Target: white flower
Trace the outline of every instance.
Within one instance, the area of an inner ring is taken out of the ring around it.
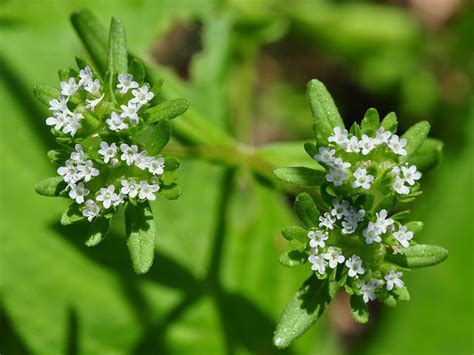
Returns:
[[[106,120],[107,125],[108,125],[110,130],[114,131],[118,131],[123,130],[128,128],[128,124],[124,123],[124,118],[122,117],[118,114],[112,111],[111,118]]]
[[[346,219],[347,220],[354,221],[352,222],[358,223],[363,220],[366,213],[366,211],[362,209],[358,210],[358,211],[353,208],[350,208],[344,215]]]
[[[117,87],[118,91],[122,94],[126,94],[127,93],[129,89],[133,89],[138,87],[139,86],[137,82],[133,81],[132,82],[133,76],[130,74],[120,74],[119,73],[118,78],[119,84],[118,82]]]
[[[393,165],[391,172],[393,176],[397,176],[400,175],[401,169],[400,171],[400,167],[395,165],[394,167]]]
[[[395,154],[403,156],[406,156],[407,154],[406,150],[403,148],[407,145],[407,140],[403,138],[401,139],[396,135],[392,135],[389,141],[388,142],[388,146]]]
[[[78,129],[82,128],[81,127],[80,121],[83,119],[83,115],[80,113],[75,113],[75,112],[70,114],[65,118],[64,123],[63,133],[69,134],[70,132],[71,136],[74,136]]]
[[[360,150],[359,142],[357,138],[358,137],[353,136],[347,141],[346,146],[346,152],[351,152],[358,153]]]
[[[110,208],[112,204],[114,204],[115,200],[119,197],[118,196],[115,192],[115,187],[114,185],[110,185],[106,188],[101,188],[98,195],[96,196],[97,201],[101,201],[103,205],[106,209]]]
[[[384,131],[386,130],[382,127],[380,127],[376,132],[375,140],[376,144],[380,145],[381,144],[387,144],[392,134],[390,131]]]
[[[390,291],[392,290],[394,286],[400,287],[404,287],[404,282],[400,279],[403,274],[402,272],[396,272],[395,270],[391,269],[388,274],[383,277],[386,281],[386,288],[389,292]]]
[[[120,145],[120,149],[122,152],[121,159],[122,161],[126,161],[126,164],[130,166],[131,165],[135,162],[138,156],[138,147],[135,145],[130,146],[124,143]]]
[[[415,181],[420,179],[422,175],[421,173],[417,171],[417,169],[415,165],[411,165],[410,167],[401,167],[401,171],[402,171],[405,182],[406,182],[411,186],[415,185]]]
[[[338,219],[340,219],[347,213],[350,206],[349,202],[345,200],[339,201],[337,199],[333,199],[332,203],[334,208],[331,211],[331,215],[335,216]]]
[[[342,221],[342,227],[343,227],[341,232],[344,234],[350,234],[354,233],[357,228],[358,224],[355,220],[349,219],[344,219],[346,220]]]
[[[93,113],[95,109],[95,108],[100,102],[103,98],[104,98],[105,94],[102,94],[100,97],[94,100],[88,99],[86,99],[86,109],[90,109]]]
[[[335,186],[340,186],[348,179],[348,175],[347,171],[340,169],[330,168],[328,174],[326,174],[326,179],[328,182],[332,182]]]
[[[390,218],[387,219],[388,213],[385,209],[382,210],[376,213],[377,220],[376,220],[375,224],[377,228],[382,232],[380,233],[385,233],[392,228],[393,228],[394,220]]]
[[[350,277],[354,277],[358,274],[364,274],[365,270],[362,266],[362,261],[359,256],[355,255],[352,255],[351,258],[346,260],[345,264],[349,269],[348,274]]]
[[[359,146],[363,155],[366,155],[370,153],[370,151],[374,149],[376,145],[376,140],[369,137],[365,134],[364,135],[363,133],[362,138],[359,142]]]
[[[85,162],[87,158],[85,154],[81,145],[80,144],[76,144],[75,147],[75,151],[70,154],[70,159],[78,164]]]
[[[399,194],[408,194],[410,193],[410,189],[406,186],[404,184],[404,178],[403,180],[400,176],[396,176],[395,182],[392,184],[392,188]]]
[[[86,188],[82,182],[80,182],[76,185],[77,184],[70,184],[69,186],[71,189],[69,193],[69,197],[75,200],[77,204],[82,204],[84,201],[84,197],[88,195],[90,191]]]
[[[366,245],[367,244],[372,244],[373,242],[380,243],[381,239],[380,234],[381,236],[382,232],[375,223],[371,222],[369,222],[367,228],[363,230],[362,234],[365,238]]]
[[[155,192],[159,191],[160,187],[159,185],[148,184],[145,180],[140,182],[140,187],[139,198],[142,199],[146,199],[152,201],[156,199]]]
[[[70,79],[66,82],[67,81],[61,81],[60,84],[61,90],[61,94],[66,97],[68,97],[75,94],[79,87],[79,86],[76,82],[75,78],[68,78]]]
[[[328,149],[324,147],[320,147],[319,149],[319,153],[315,155],[314,154],[314,159],[321,162],[326,163],[326,164],[332,162],[334,159],[335,149]]]
[[[76,166],[69,160],[67,160],[64,167],[60,167],[57,169],[57,173],[61,176],[62,176],[64,181],[69,184],[77,182],[80,178],[78,174],[78,170]]]
[[[49,110],[53,112],[63,112],[68,110],[67,103],[67,101],[64,96],[60,95],[59,99],[50,100],[49,103]]]
[[[87,218],[90,223],[100,212],[100,207],[92,200],[87,200],[85,203],[86,208],[82,211],[83,216]]]
[[[78,165],[79,175],[82,179],[83,177],[86,182],[90,181],[91,178],[99,175],[99,170],[93,167],[93,164],[91,160],[88,160],[83,163],[84,164]]]
[[[371,300],[372,300],[376,299],[375,290],[380,286],[381,282],[380,280],[374,279],[367,284],[361,280],[358,280],[358,282],[359,290],[362,296],[365,303],[367,303]]]
[[[326,253],[322,254],[327,261],[328,259],[329,267],[333,269],[336,268],[338,263],[342,263],[345,261],[345,257],[342,255],[340,250],[333,247],[329,247]]]
[[[149,172],[155,175],[160,175],[164,173],[164,158],[160,157],[156,158],[151,158],[149,162],[149,166],[148,168]]]
[[[339,169],[346,171],[351,167],[351,163],[347,162],[344,162],[341,158],[337,158],[333,160],[333,167]]]
[[[80,70],[79,75],[80,78],[79,85],[87,84],[88,82],[92,81],[93,77],[93,74],[90,67],[88,66],[86,66],[86,67]]]
[[[99,79],[97,79],[93,81],[92,80],[85,82],[84,89],[94,96],[96,96],[100,94],[100,83]]]
[[[364,189],[370,189],[371,185],[371,183],[374,179],[374,176],[370,175],[367,175],[367,170],[362,168],[358,168],[353,174],[355,180],[352,184],[353,188],[361,187]]]
[[[151,100],[154,96],[154,93],[149,91],[148,87],[144,84],[143,86],[136,90],[132,90],[132,95],[133,93],[134,98],[131,99],[131,102],[140,106],[145,104]]]
[[[393,235],[396,240],[405,248],[409,247],[409,242],[413,237],[413,232],[409,231],[408,231],[406,226],[400,226],[398,231],[394,232]]]
[[[67,121],[69,116],[67,112],[68,111],[55,111],[57,112],[53,112],[53,116],[47,118],[46,120],[46,124],[50,126],[54,126],[54,129],[59,130],[61,130],[65,125]]]
[[[145,151],[141,151],[137,156],[135,162],[135,166],[142,170],[148,169],[151,161],[154,159],[152,158],[147,156],[147,152]]]
[[[327,211],[324,215],[319,217],[319,222],[320,220],[319,227],[321,228],[325,227],[331,229],[329,230],[333,230],[334,226],[334,224],[336,221],[337,220],[332,218],[330,213],[328,212]]]
[[[122,112],[121,117],[124,118],[129,118],[129,122],[134,125],[138,124],[139,120],[137,113],[140,107],[139,107],[130,101],[129,100],[128,105],[121,105]]]
[[[122,194],[127,195],[132,198],[134,198],[138,195],[140,187],[140,185],[133,179],[127,180],[122,178],[121,183],[122,187],[120,191],[121,191]]]
[[[339,127],[335,127],[333,130],[333,135],[328,138],[329,143],[330,142],[334,142],[339,145],[345,147],[347,146],[348,141],[347,136],[348,138],[348,131]]]
[[[308,232],[308,236],[310,239],[310,245],[313,249],[318,247],[323,248],[325,247],[325,242],[329,237],[327,232],[323,232],[323,231],[318,230],[316,231],[312,231]]]
[[[119,194],[118,194],[116,199],[113,202],[113,206],[116,207],[124,203],[125,202],[125,198],[127,196],[121,193]]]
[[[109,161],[115,157],[117,153],[117,148],[115,143],[110,144],[110,145],[106,142],[102,141],[100,144],[101,149],[97,152],[104,157],[103,158],[103,159],[105,163],[109,163]]]
[[[313,254],[308,257],[308,261],[312,264],[310,268],[314,271],[318,271],[322,276],[325,273],[326,267],[328,264],[323,255],[315,255]]]

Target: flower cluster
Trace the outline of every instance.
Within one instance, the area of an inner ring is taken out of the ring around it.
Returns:
[[[152,201],[164,185],[169,189],[170,185],[175,186],[171,171],[177,168],[177,159],[169,157],[172,163],[165,170],[166,160],[154,147],[151,155],[147,151],[147,147],[153,147],[152,132],[157,125],[143,118],[147,116],[154,94],[147,83],[136,81],[131,73],[119,74],[114,78],[103,81],[93,70],[90,65],[85,65],[77,74],[61,81],[59,97],[48,101],[52,116],[46,119],[46,125],[53,126],[52,132],[62,146],[55,156],[62,156],[65,160],[55,159],[61,165],[57,170],[65,184],[64,195],[68,195],[78,207],[82,217],[91,222],[99,215],[111,215],[119,206],[130,202],[134,204],[148,200]],[[163,132],[164,137],[169,139],[169,132]],[[106,89],[112,85],[113,90]]]
[[[376,131],[374,137],[370,137],[366,134],[362,134],[360,139],[355,135],[350,135],[348,131],[339,127],[335,127],[332,134],[328,139],[328,145],[319,147],[319,151],[313,158],[329,169],[325,179],[336,186],[342,186],[349,185],[353,188],[367,190],[371,189],[372,185],[382,178],[387,170],[377,169],[377,160],[382,156],[385,160],[385,164],[391,169],[392,181],[390,185],[394,192],[403,195],[410,195],[410,190],[422,176],[415,165],[398,165],[398,158],[408,155],[405,149],[407,143],[405,139],[380,127]]]

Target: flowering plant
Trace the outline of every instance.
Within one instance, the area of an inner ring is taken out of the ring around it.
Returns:
[[[277,169],[274,174],[284,181],[305,187],[314,187],[308,191],[318,198],[318,208],[309,193],[300,193],[295,200],[295,212],[306,228],[296,226],[284,228],[281,233],[291,244],[291,250],[281,256],[280,261],[284,266],[293,267],[310,262],[312,273],[285,309],[275,333],[274,342],[277,347],[285,347],[302,334],[316,321],[342,286],[349,295],[352,313],[356,321],[366,324],[369,316],[366,303],[376,299],[390,306],[395,306],[398,300],[409,300],[409,293],[402,278],[403,274],[413,268],[435,265],[447,258],[447,250],[437,246],[416,244],[412,237],[422,229],[423,223],[419,221],[402,222],[409,214],[409,210],[402,210],[401,203],[412,201],[421,193],[419,182],[422,175],[418,170],[416,163],[425,168],[429,167],[429,156],[431,148],[425,143],[430,128],[428,122],[419,122],[406,131],[401,137],[396,135],[397,121],[394,113],[389,114],[380,122],[377,110],[369,109],[360,125],[356,123],[347,131],[331,97],[321,82],[314,80],[308,84],[308,94],[314,118],[314,136],[317,142],[304,144],[307,153],[318,162],[318,169],[295,167]]]
[[[186,100],[176,100],[165,102],[159,98],[162,81],[151,85],[145,81],[145,70],[143,64],[133,57],[129,62],[124,29],[120,21],[114,18],[111,22],[106,66],[98,64],[99,70],[82,58],[76,58],[79,69],[59,70],[60,90],[44,85],[37,85],[34,91],[38,99],[49,107],[51,114],[45,121],[50,126],[59,148],[48,152],[49,159],[60,166],[57,170],[58,176],[39,181],[35,190],[42,195],[68,197],[74,201],[62,215],[61,222],[65,226],[85,219],[92,224],[86,246],[97,245],[109,232],[112,217],[121,206],[125,207],[125,219],[129,250],[134,268],[137,273],[144,273],[149,269],[153,260],[155,239],[155,227],[149,201],[155,200],[157,193],[169,199],[177,199],[182,191],[177,184],[175,171],[179,165],[178,159],[170,156],[164,156],[160,153],[171,137],[171,119],[186,111],[188,104]]]

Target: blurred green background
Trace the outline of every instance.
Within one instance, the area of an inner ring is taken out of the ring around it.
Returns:
[[[238,141],[257,147],[278,141],[311,139],[311,117],[304,93],[306,82],[313,77],[323,81],[333,95],[347,124],[360,119],[368,107],[378,107],[380,114],[397,111],[402,130],[422,118],[432,123],[432,136],[445,141],[445,160],[423,178],[424,193],[411,207],[412,217],[426,222],[418,241],[437,244],[449,249],[449,259],[435,268],[417,270],[405,278],[413,299],[392,309],[374,304],[368,326],[356,325],[351,319],[346,298],[341,294],[320,322],[285,352],[291,354],[473,354],[473,201],[474,102],[473,93],[474,55],[474,9],[467,1],[453,0],[334,1],[218,0],[22,1],[0,0],[1,223],[1,316],[0,353],[5,354],[267,354],[281,352],[271,346],[272,331],[283,307],[309,273],[305,268],[288,270],[279,265],[278,256],[287,245],[279,233],[281,227],[295,223],[288,197],[259,183],[244,167],[235,170],[200,160],[184,160],[179,174],[184,193],[178,201],[158,200],[153,206],[159,230],[155,262],[148,275],[136,276],[131,269],[122,224],[119,220],[108,239],[94,249],[84,246],[86,227],[61,227],[58,218],[68,203],[34,194],[34,183],[56,173],[46,157],[46,151],[55,145],[44,122],[48,111],[33,99],[32,86],[40,82],[57,86],[57,69],[72,66],[75,55],[87,55],[69,21],[70,13],[84,7],[90,8],[106,26],[114,15],[125,23],[130,51],[144,58],[175,96],[188,97],[192,106],[186,115],[199,115],[231,133]]]

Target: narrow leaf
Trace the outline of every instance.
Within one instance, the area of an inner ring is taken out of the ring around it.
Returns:
[[[274,344],[279,348],[285,348],[309,329],[319,318],[331,300],[328,294],[327,287],[327,280],[319,280],[313,273],[299,289],[285,308],[276,329],[273,340]]]
[[[71,15],[71,21],[76,31],[100,72],[104,74],[107,68],[107,33],[105,27],[100,24],[96,17],[92,13],[89,9],[84,9]]]
[[[405,148],[407,155],[404,159],[404,161],[407,161],[413,153],[414,153],[420,148],[427,137],[430,129],[430,124],[426,121],[422,121],[417,123],[412,126],[403,134],[401,138],[407,139],[407,144]]]
[[[289,267],[295,267],[300,265],[306,262],[307,260],[307,254],[303,252],[296,250],[292,250],[282,254],[279,259],[279,261],[282,266]]]
[[[70,153],[60,150],[49,150],[47,154],[48,159],[53,163],[58,165],[62,165],[70,157]]]
[[[39,101],[44,104],[44,105],[49,107],[49,101],[56,99],[60,96],[60,91],[56,88],[43,84],[39,84],[34,86],[33,91],[34,94]]]
[[[153,263],[155,243],[155,225],[151,208],[148,202],[144,202],[135,206],[131,204],[128,205],[125,211],[125,218],[126,232],[128,239],[127,243],[133,267],[136,273],[141,274],[146,273]]]
[[[153,128],[149,136],[145,146],[147,151],[150,156],[155,156],[159,154],[169,141],[171,136],[171,126],[170,121],[166,119],[161,119],[163,120],[159,120]]]
[[[356,322],[364,324],[368,322],[369,317],[369,313],[366,305],[362,297],[354,294],[350,296],[350,303],[352,315]]]
[[[85,245],[90,247],[98,244],[106,237],[110,230],[111,224],[111,219],[103,217],[98,217],[93,220],[87,241],[86,240]]]
[[[120,74],[127,73],[128,69],[128,62],[127,47],[125,30],[120,20],[112,16],[110,27],[108,47],[108,67],[109,71],[113,73],[116,72]]]
[[[85,218],[80,210],[79,206],[77,203],[73,203],[64,211],[61,217],[60,223],[63,225],[70,225],[85,219]]]
[[[145,115],[144,118],[146,121],[151,123],[159,120],[166,119],[170,120],[184,113],[188,109],[189,105],[189,101],[185,99],[174,99],[162,103],[149,109],[145,111]]]
[[[282,234],[284,238],[290,241],[293,240],[298,240],[302,242],[302,243],[306,243],[308,240],[308,232],[304,229],[300,227],[296,226],[292,226],[290,227],[286,227],[282,229]]]
[[[310,105],[314,122],[315,137],[317,141],[322,142],[326,141],[328,137],[332,134],[333,129],[336,127],[344,128],[344,123],[330,94],[322,82],[314,79],[308,83],[307,90],[307,95]]]
[[[325,177],[326,173],[324,171],[311,169],[306,167],[287,167],[283,168],[279,168],[274,170],[274,175],[283,181],[293,184],[301,186],[320,186],[325,181]]]
[[[318,226],[319,211],[310,195],[307,193],[301,193],[296,197],[294,207],[295,212],[298,217],[304,225],[310,228]]]
[[[35,185],[35,189],[38,194],[45,196],[59,196],[60,192],[66,188],[66,184],[60,176],[53,177],[47,178],[40,181]]]
[[[135,81],[141,84],[144,80],[145,76],[145,69],[143,65],[138,59],[134,58],[133,58],[130,63],[128,71],[133,77],[134,81]]]
[[[377,110],[373,108],[369,108],[365,114],[365,115],[361,123],[361,129],[362,133],[366,134],[369,136],[374,136],[379,126],[380,122],[379,114],[378,114]]]
[[[389,132],[395,133],[397,130],[398,125],[398,121],[395,113],[394,112],[390,112],[390,113],[386,115],[384,119],[382,121],[380,126],[386,130],[387,131],[391,131]]]
[[[403,254],[394,254],[396,255],[387,254],[387,260],[393,263],[403,267],[410,268],[418,268],[432,266],[440,263],[446,259],[448,255],[448,251],[441,247],[433,245],[425,245],[419,244],[403,249]]]
[[[304,146],[305,151],[307,152],[310,157],[314,159],[314,157],[318,152],[316,145],[313,143],[305,143]]]

